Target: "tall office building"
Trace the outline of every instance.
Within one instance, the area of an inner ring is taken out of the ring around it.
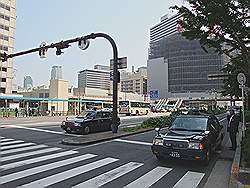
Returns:
[[[14,38],[16,26],[16,0],[0,0],[0,52],[10,54],[14,52],[14,42],[15,36]],[[13,81],[13,61],[14,60],[10,59],[8,61],[4,62],[0,62],[0,94],[3,93],[10,94],[12,93]]]
[[[161,98],[167,98],[171,96],[178,96],[175,94],[186,93],[188,96],[191,93],[204,93],[213,90],[221,90],[223,84],[223,80],[208,80],[208,75],[220,73],[224,64],[224,60],[223,56],[217,54],[213,48],[209,48],[207,54],[201,47],[199,41],[195,40],[188,40],[181,35],[182,28],[177,24],[177,20],[181,18],[178,14],[169,18],[165,17],[161,19],[161,23],[155,26],[150,29],[150,47],[148,65],[148,91],[153,90],[158,90]]]
[[[31,76],[25,76],[24,79],[24,83],[23,88],[26,90],[33,88],[33,80]]]
[[[84,87],[90,88],[94,88],[108,90],[110,89],[110,71],[100,70],[96,69],[92,70],[86,69],[84,70],[79,72],[78,77],[78,88],[86,88]]]
[[[53,66],[51,72],[51,80],[54,80],[63,79],[62,70],[62,66]]]
[[[123,71],[122,71],[120,75],[121,75],[120,81],[121,85],[121,91],[123,92],[130,93],[134,93],[146,95],[147,93],[147,67],[141,67],[136,71],[129,72]]]

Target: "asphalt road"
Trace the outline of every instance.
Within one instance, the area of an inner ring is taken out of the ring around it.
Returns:
[[[148,187],[150,184],[153,187],[173,187],[178,188],[183,187],[187,188],[196,187],[200,188],[203,187],[215,163],[219,156],[219,153],[215,153],[208,167],[201,166],[200,163],[190,161],[170,160],[159,162],[152,153],[150,147],[152,140],[155,135],[154,131],[91,145],[79,147],[73,146],[65,146],[60,144],[59,140],[69,135],[65,135],[35,130],[32,130],[33,126],[27,126],[28,129],[11,127],[6,126],[6,128],[2,128],[0,134],[3,138],[1,144],[1,158],[0,187],[10,188],[19,186],[24,187],[36,187],[36,188],[48,186],[61,188],[62,187],[71,187],[77,185],[80,187],[96,187],[100,186],[109,187]],[[57,129],[48,125],[42,126],[36,125],[36,128],[50,131]],[[226,125],[226,119],[222,116],[221,124]],[[136,118],[132,119],[133,123]]]

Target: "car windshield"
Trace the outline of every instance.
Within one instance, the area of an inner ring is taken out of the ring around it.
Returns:
[[[177,117],[170,128],[170,130],[175,130],[192,131],[205,131],[207,128],[207,118],[195,117]]]
[[[95,116],[95,112],[93,111],[84,111],[79,115],[78,114],[77,118],[90,118]]]

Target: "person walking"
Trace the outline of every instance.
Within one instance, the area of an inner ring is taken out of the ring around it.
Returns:
[[[237,142],[236,138],[238,131],[239,122],[240,122],[238,115],[236,114],[235,113],[233,109],[232,108],[229,112],[231,113],[227,116],[228,124],[227,130],[229,133],[230,138],[232,145],[231,150],[236,150]]]
[[[18,108],[15,108],[15,117],[18,117]]]

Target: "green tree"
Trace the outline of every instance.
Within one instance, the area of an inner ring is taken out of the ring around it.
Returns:
[[[175,6],[171,8],[178,10],[179,14],[183,15],[183,16],[179,23],[183,28],[182,35],[191,40],[199,40],[204,50],[206,51],[206,47],[211,47],[216,49],[218,53],[226,55],[231,58],[229,64],[225,65],[223,71],[232,74],[225,82],[223,94],[224,95],[228,94],[232,96],[239,96],[239,91],[236,79],[236,73],[243,72],[247,75],[248,81],[248,87],[250,87],[250,55],[249,51],[250,43],[250,14],[249,10],[250,6],[250,0],[185,0],[189,3],[189,7],[181,6],[182,7]]]
[[[231,61],[227,64],[226,64],[222,70],[230,76],[227,77],[229,78],[224,80],[224,84],[222,94],[224,96],[238,97],[237,98],[241,96],[241,91],[238,84],[237,77],[238,73],[245,73],[246,75],[246,65],[242,59],[242,58],[238,56],[231,59]]]

